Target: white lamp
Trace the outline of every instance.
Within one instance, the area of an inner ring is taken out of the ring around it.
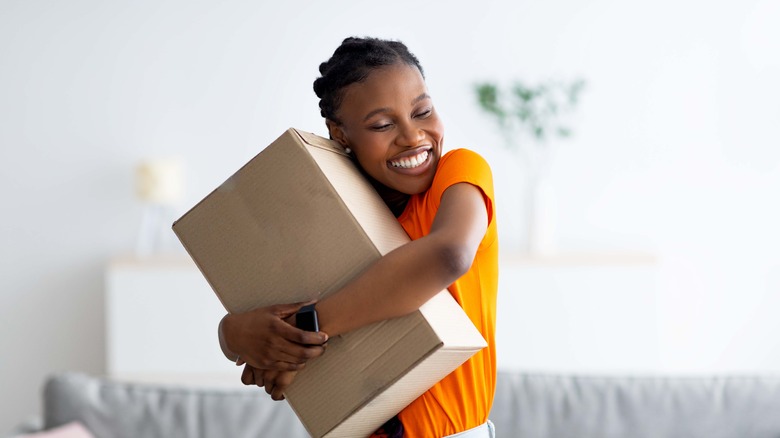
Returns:
[[[183,191],[183,175],[181,162],[177,159],[169,158],[158,158],[141,161],[135,169],[136,197],[144,203],[144,210],[136,246],[136,255],[141,256],[148,256],[164,249],[162,244],[165,236],[169,234],[166,220],[171,218],[172,207],[181,199]]]

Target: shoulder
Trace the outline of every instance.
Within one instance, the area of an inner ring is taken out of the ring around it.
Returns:
[[[467,149],[455,149],[444,154],[439,161],[435,177],[431,187],[442,191],[454,184],[462,182],[467,182],[477,186],[488,192],[491,197],[493,191],[492,172],[488,163],[482,156],[475,152]]]
[[[489,166],[486,160],[480,154],[468,149],[455,149],[444,154],[441,158],[439,164],[439,169],[443,166],[486,166],[489,170]]]
[[[432,201],[438,206],[446,189],[456,184],[463,183],[468,183],[478,188],[482,195],[488,217],[488,229],[480,247],[489,246],[495,239],[496,234],[494,217],[495,209],[493,179],[490,167],[486,160],[476,152],[466,149],[457,149],[446,153],[440,160],[431,189]]]

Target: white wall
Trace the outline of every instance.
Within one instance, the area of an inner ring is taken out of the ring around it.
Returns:
[[[780,370],[780,348],[774,344],[780,298],[780,205],[780,135],[778,131],[780,78],[780,6],[771,0],[734,2],[679,1],[627,2],[612,0],[522,2],[486,0],[473,7],[401,1],[381,5],[355,1],[335,2],[78,1],[4,0],[0,4],[0,194],[3,203],[0,233],[0,385],[3,389],[0,432],[38,408],[39,387],[46,372],[68,369],[99,373],[104,370],[103,269],[109,257],[132,248],[141,210],[132,193],[132,168],[141,157],[179,155],[187,166],[187,196],[181,207],[191,205],[290,125],[323,133],[311,84],[320,62],[326,59],[344,36],[367,34],[404,39],[422,60],[435,101],[448,124],[447,145],[473,147],[492,161],[497,181],[503,239],[509,247],[520,239],[519,197],[521,181],[495,133],[473,104],[470,87],[476,80],[584,76],[588,82],[574,139],[561,146],[552,173],[559,200],[558,232],[562,248],[642,250],[656,254],[660,261],[657,302],[663,370],[700,371]]]

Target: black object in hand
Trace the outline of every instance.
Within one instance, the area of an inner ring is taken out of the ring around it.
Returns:
[[[301,308],[296,314],[296,327],[305,331],[318,332],[319,328],[317,312],[315,308],[315,304],[311,304]]]

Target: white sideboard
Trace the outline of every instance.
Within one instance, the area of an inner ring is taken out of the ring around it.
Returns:
[[[510,253],[501,259],[497,322],[498,368],[537,371],[606,372],[651,370],[657,366],[656,261],[652,256],[637,254],[567,254],[548,257],[528,257]],[[218,346],[217,326],[225,311],[200,272],[186,255],[138,258],[129,256],[116,258],[108,265],[106,277],[107,368],[111,377],[135,380],[239,385],[240,369],[225,359]]]
[[[138,381],[232,385],[240,386],[240,369],[224,357],[218,344],[217,326],[226,311],[200,272],[187,255],[139,257],[129,256],[116,258],[109,263],[106,273],[106,329],[107,373],[114,378]]]

